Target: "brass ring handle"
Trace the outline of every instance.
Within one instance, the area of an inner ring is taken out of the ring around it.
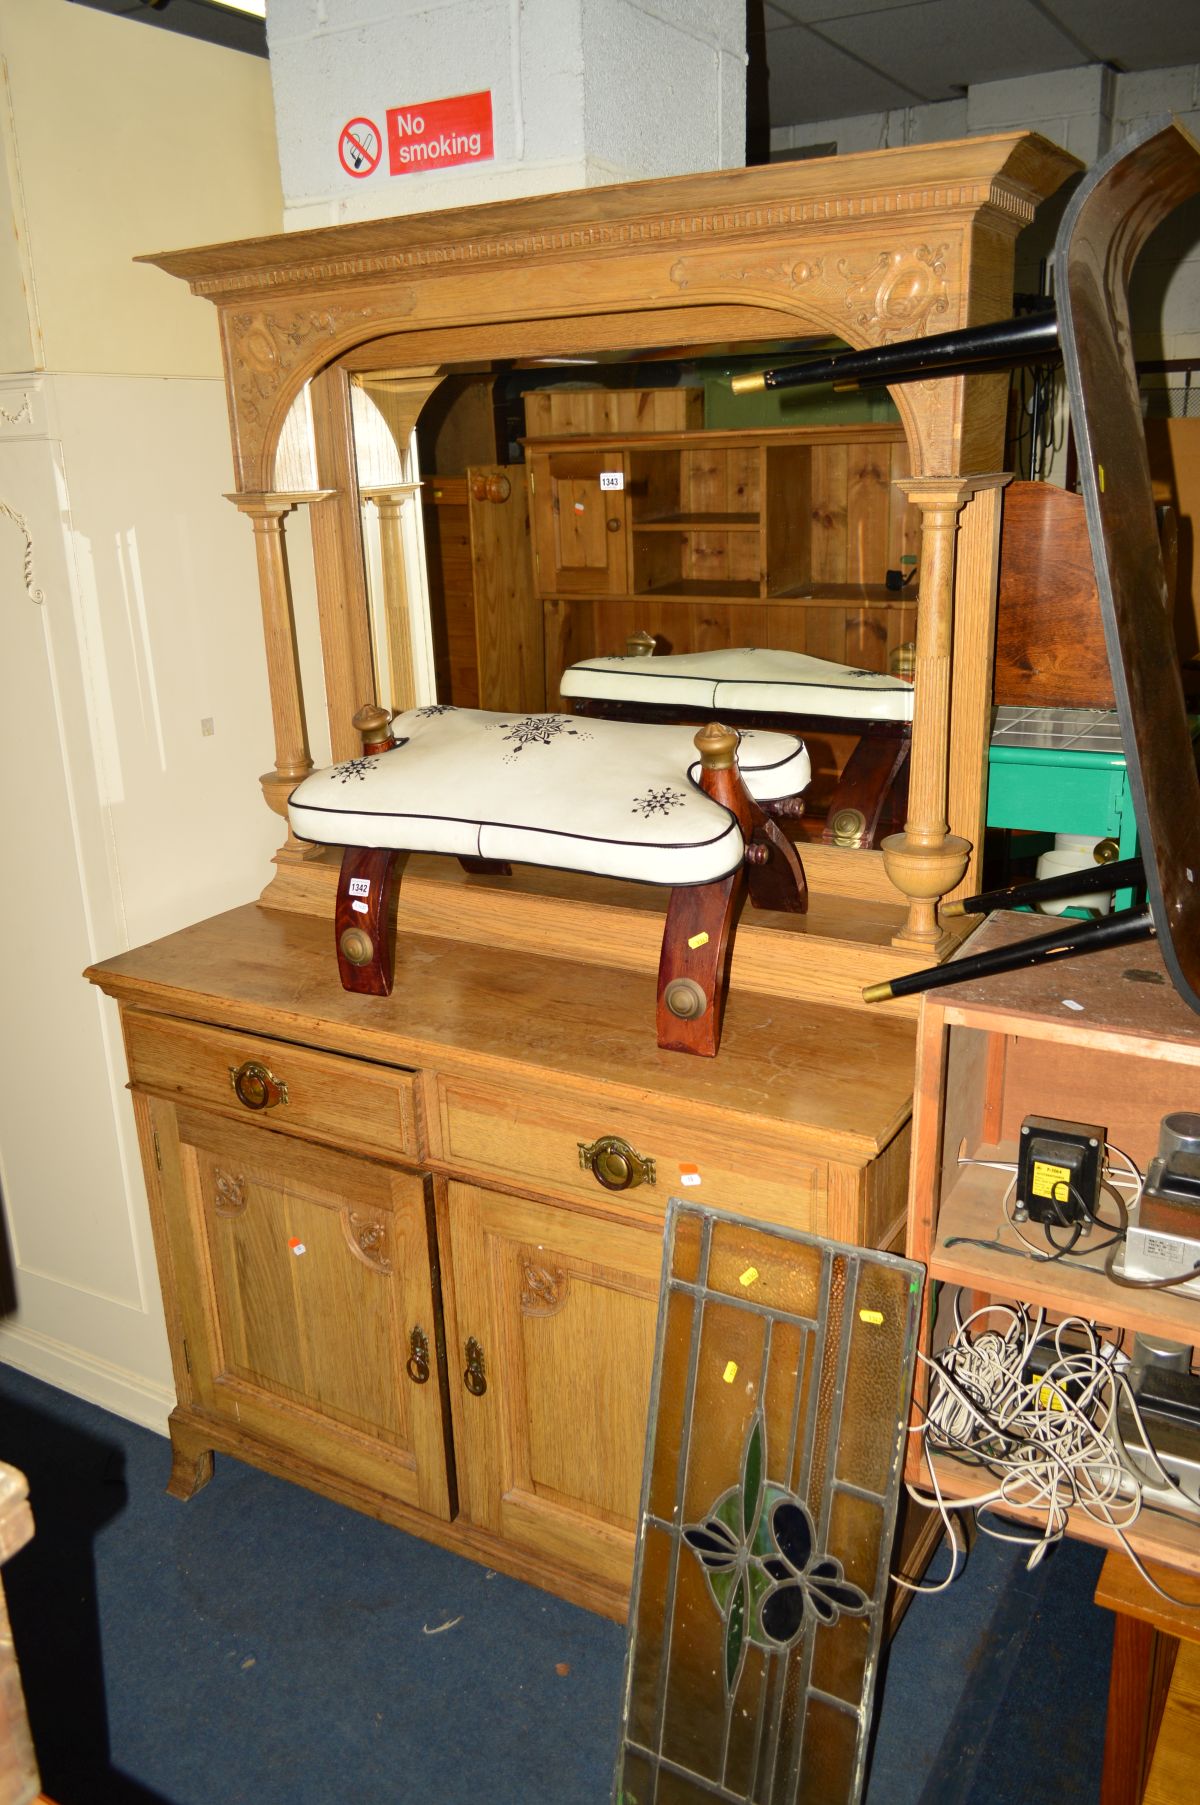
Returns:
[[[656,1168],[654,1159],[641,1156],[622,1138],[610,1135],[601,1137],[591,1144],[578,1143],[579,1162],[582,1168],[590,1171],[604,1188],[614,1191],[623,1191],[644,1184],[656,1184]]]
[[[475,1396],[483,1396],[487,1389],[486,1364],[483,1349],[475,1337],[469,1337],[464,1348],[467,1364],[463,1374],[463,1381],[468,1391]]]
[[[411,1380],[417,1384],[426,1384],[430,1375],[428,1339],[420,1327],[414,1327],[410,1334],[410,1354],[406,1364],[406,1370]]]
[[[276,1078],[269,1068],[257,1061],[245,1061],[239,1067],[229,1067],[231,1085],[240,1102],[247,1108],[254,1111],[263,1111],[288,1102],[287,1084]]]

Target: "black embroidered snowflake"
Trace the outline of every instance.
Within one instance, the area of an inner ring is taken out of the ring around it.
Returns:
[[[356,778],[360,781],[365,781],[366,773],[374,768],[378,762],[377,757],[358,757],[333,767],[330,776],[332,781],[340,781],[344,784]]]
[[[415,710],[417,717],[424,719],[438,716],[457,711],[454,705],[428,705]]]
[[[650,789],[644,796],[634,799],[631,812],[636,813],[640,812],[645,820],[656,814],[665,815],[685,801],[685,795],[668,787],[660,789]]]
[[[505,762],[511,762],[522,752],[530,747],[551,745],[559,736],[565,734],[589,741],[593,736],[575,725],[572,717],[557,715],[530,715],[517,722],[498,721],[494,726],[503,731],[503,739],[513,742],[513,750],[505,756]]]

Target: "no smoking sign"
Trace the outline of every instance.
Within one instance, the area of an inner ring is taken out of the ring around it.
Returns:
[[[364,117],[354,117],[343,127],[339,139],[338,152],[340,163],[348,175],[357,178],[369,176],[379,165],[382,147],[381,134],[372,121]]]

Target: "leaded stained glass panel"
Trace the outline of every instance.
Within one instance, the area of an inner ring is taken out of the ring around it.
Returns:
[[[741,1219],[675,1199],[669,1210],[619,1758],[614,1793],[616,1805],[694,1805],[717,1799],[735,1805],[834,1805],[860,1795],[915,1352],[921,1269],[909,1261]]]

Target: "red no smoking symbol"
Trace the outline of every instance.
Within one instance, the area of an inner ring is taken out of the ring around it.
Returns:
[[[346,173],[353,177],[362,178],[372,173],[378,165],[381,156],[382,142],[380,132],[373,122],[364,117],[354,117],[342,128],[338,149],[339,159]]]

